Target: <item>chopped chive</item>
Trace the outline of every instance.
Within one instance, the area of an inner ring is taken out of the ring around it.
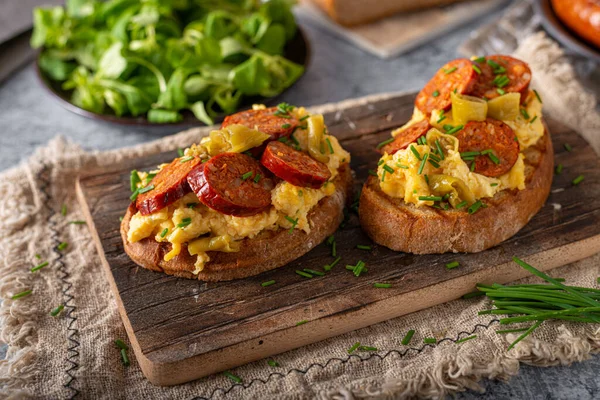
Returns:
[[[436,161],[429,159],[428,161],[433,167],[437,169],[438,168],[440,168],[440,165]],[[426,179],[427,181],[427,178]]]
[[[177,152],[179,156],[179,157],[183,157],[184,155],[185,154],[183,149],[179,148],[178,147]]]
[[[484,56],[481,56],[476,58],[472,61],[474,61],[478,63],[482,63],[486,61],[486,60]]]
[[[245,181],[246,180],[251,177],[252,177],[253,173],[253,171],[249,171],[245,173],[241,176],[241,179]]]
[[[572,146],[570,144],[566,143],[564,145],[565,150],[569,152],[573,151],[572,150]]]
[[[469,340],[474,339],[478,336],[476,335],[471,335],[473,336],[466,337],[462,339],[456,341],[455,343],[457,344],[465,342]]]
[[[483,205],[483,203],[479,200],[476,202],[468,208],[468,212],[469,214],[473,214],[479,210]]]
[[[426,344],[436,344],[437,342],[438,341],[434,338],[430,337],[427,337],[423,339],[423,342]]]
[[[129,357],[128,359],[127,353],[125,349],[121,349],[120,354],[121,352],[121,357],[123,365],[125,366],[129,366],[130,364]]]
[[[531,124],[535,123],[533,122],[537,120],[538,116],[536,115],[530,120],[530,124]]]
[[[497,330],[496,333],[499,334],[512,333],[519,332],[523,332],[528,330],[530,328],[517,328],[515,329]]]
[[[563,165],[562,164],[558,164],[555,169],[555,173],[558,175],[562,173],[563,169]]]
[[[487,154],[490,159],[493,163],[497,165],[500,164],[500,160],[492,153],[489,153]]]
[[[66,242],[62,242],[57,246],[57,250],[61,251],[67,248],[68,247],[68,243]]]
[[[366,268],[365,267],[366,264],[361,260],[359,260],[356,265],[353,269],[353,272],[356,277],[359,277],[362,272],[368,272],[368,269]]]
[[[481,155],[485,155],[489,154],[493,152],[493,149],[487,149],[482,151],[481,150]]]
[[[530,119],[530,117],[526,109],[521,107],[520,112],[525,119],[528,120]]]
[[[269,359],[267,362],[270,367],[279,367],[279,363],[272,359]]]
[[[66,204],[63,204],[61,208],[61,214],[62,216],[66,216],[67,212],[67,208]]]
[[[299,118],[299,121],[303,121],[309,118],[311,116],[307,114],[308,115],[302,116],[304,117]]]
[[[348,354],[350,354],[357,350],[360,346],[360,342],[356,342],[352,347],[347,350]]]
[[[327,238],[327,243],[328,245],[332,245],[335,240],[335,239],[334,235],[332,235]]]
[[[28,290],[26,290],[13,295],[11,298],[13,300],[19,299],[20,298],[25,297],[31,294],[32,292],[32,290],[30,289]]]
[[[46,261],[42,263],[30,269],[32,270],[29,271],[34,272],[35,272],[43,268],[44,267],[49,265],[49,263],[50,262]]]
[[[448,131],[454,128],[454,126],[449,124],[444,124],[443,127],[444,130],[447,131]]]
[[[323,269],[326,271],[330,271],[341,259],[341,257],[337,257],[333,262],[329,264],[324,266]]]
[[[384,164],[383,169],[389,173],[394,173],[394,169],[387,165],[385,165]]]
[[[460,153],[461,158],[475,156],[481,155],[482,153],[478,151],[469,151],[471,152],[466,152]]]
[[[418,174],[421,175],[422,173],[428,158],[429,154],[430,153],[427,153],[424,155],[418,170]]]
[[[408,345],[412,339],[413,336],[415,332],[415,330],[409,330],[404,337],[401,342],[402,345]]]
[[[285,216],[285,219],[292,224],[292,226],[289,231],[289,233],[292,233],[296,226],[298,222],[298,218],[294,219],[288,216]]]
[[[452,261],[454,262],[447,263],[446,266],[447,269],[452,269],[458,267],[460,265],[458,261]]]
[[[123,219],[123,216],[120,216],[119,218],[119,222],[120,220],[122,223]]]
[[[39,254],[35,254],[35,258],[40,259],[41,259],[41,255]]]
[[[392,286],[392,284],[388,283],[375,283],[372,285],[376,288],[391,288]]]
[[[371,170],[368,170],[369,175],[376,176],[377,176],[377,173],[373,170],[369,169]]]
[[[438,153],[442,161],[443,160],[445,159],[445,156],[443,150],[439,141],[439,139],[436,139],[435,143],[436,145],[437,150],[438,148]]]
[[[475,169],[476,163],[474,162],[472,162],[469,169],[470,169],[470,170],[472,173]]]
[[[410,149],[411,151],[418,160],[421,160],[421,156],[420,154],[412,144],[411,143]]]
[[[499,88],[498,87],[497,92],[501,95],[507,94],[506,93],[503,89]]]
[[[80,220],[73,220],[75,221],[70,221],[69,224],[78,225],[83,225],[87,224],[86,221]]]
[[[492,66],[494,68],[500,68],[500,65],[494,61],[490,59],[487,59],[486,61],[488,65]]]
[[[188,203],[187,202],[186,207],[190,209],[194,209],[195,207],[199,205],[199,203]]]
[[[572,182],[573,185],[577,185],[583,181],[584,179],[584,175],[580,175],[576,177]]]
[[[536,92],[538,91],[534,89],[533,91],[535,95],[540,103],[543,103],[541,98],[538,92]]]
[[[433,97],[438,97],[439,95],[439,91],[437,90],[435,90],[432,94]]]
[[[191,224],[192,220],[192,218],[190,217],[185,217],[187,218],[183,218],[176,226],[180,228],[183,228]]]
[[[291,126],[291,124],[287,123],[280,126],[282,127],[280,128],[285,129],[289,129]]]
[[[372,250],[372,246],[368,245],[360,245],[360,244],[356,246],[357,249],[364,250],[368,250],[368,251]]]
[[[442,197],[440,196],[420,196],[419,195],[418,200],[423,201],[442,201]]]
[[[463,129],[464,126],[463,125],[459,125],[447,131],[446,134],[451,135],[452,135],[459,131]]]
[[[395,165],[399,168],[404,169],[409,169],[409,166],[404,165],[399,163],[398,163]]]
[[[305,320],[302,320],[298,322],[297,321],[296,326],[299,326],[307,323],[309,321]]]
[[[130,186],[131,192],[135,192],[137,188],[138,183],[142,182],[141,181],[137,170],[132,170],[130,176]]]
[[[379,160],[377,165],[380,166],[383,164],[384,164],[385,161],[382,159]]]
[[[270,281],[262,282],[261,285],[263,287],[267,287],[272,285],[276,283],[276,281],[274,280],[268,280]]]
[[[222,374],[234,382],[238,384],[240,384],[242,383],[242,379],[229,371],[226,371]]]
[[[308,278],[312,278],[314,277],[310,274],[303,271],[297,270],[296,269],[295,273],[303,277]]]
[[[329,138],[324,139],[326,140],[329,150],[330,154],[334,154],[334,150],[332,146],[331,142]]]
[[[442,121],[446,119],[446,116],[444,115],[442,115],[437,121],[438,124],[442,122]]]
[[[132,201],[135,201],[139,193],[140,188],[137,188],[132,194],[130,197],[131,202]]]
[[[257,173],[254,178],[253,181],[256,183],[258,183],[261,178],[261,174],[259,173]]]
[[[164,228],[162,232],[160,233],[160,237],[163,238],[166,236],[169,230],[168,228]]]
[[[59,314],[60,314],[63,309],[64,309],[64,304],[63,306],[62,304],[51,310],[50,315],[54,317],[55,317]]]
[[[482,72],[478,65],[473,64],[472,67],[474,71],[478,74],[481,74]]]
[[[126,343],[120,339],[116,339],[114,342],[116,346],[120,349],[128,350],[129,349]]]
[[[385,176],[387,172],[385,169],[382,173],[381,180],[383,183],[385,179]]]
[[[155,187],[154,185],[150,185],[148,186],[147,186],[138,190],[138,194],[142,194],[150,191],[154,189]]]
[[[447,75],[452,73],[456,71],[457,69],[456,65],[455,67],[453,67],[445,71],[446,76]]]
[[[325,276],[325,273],[311,269],[305,268],[303,271],[313,275],[321,276]]]
[[[194,159],[194,157],[192,156],[186,156],[188,157],[184,157],[180,159],[180,163],[185,163],[190,161]]]
[[[382,142],[377,145],[377,149],[379,149],[392,142],[396,139],[392,137],[392,138],[386,140]]]
[[[495,187],[499,185],[498,183],[491,183],[490,185],[491,187]]]
[[[359,349],[361,351],[377,351],[379,350],[375,347],[369,346],[360,346]]]

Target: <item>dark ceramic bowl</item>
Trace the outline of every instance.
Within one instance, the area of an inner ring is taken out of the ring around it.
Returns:
[[[54,81],[42,71],[39,65],[39,53],[35,64],[37,75],[41,83],[56,100],[66,109],[74,113],[91,119],[104,121],[117,124],[143,127],[146,126],[165,126],[180,127],[196,125],[205,125],[195,117],[192,112],[188,110],[181,112],[184,118],[180,122],[162,124],[149,122],[144,115],[136,117],[130,116],[118,116],[109,112],[101,114],[86,110],[75,105],[70,102],[72,91],[61,89],[62,82]],[[288,59],[307,68],[310,60],[310,51],[309,44],[302,30],[298,28],[296,36],[286,45],[284,56]],[[276,105],[281,94],[271,98],[257,97],[244,97],[238,109],[243,109],[250,108],[252,104],[263,103],[269,105]],[[215,118],[215,122],[221,121],[225,115],[221,115]],[[290,87],[294,86],[300,79]]]
[[[550,0],[536,0],[535,5],[536,13],[540,16],[542,24],[548,33],[561,43],[564,47],[580,55],[600,63],[600,49],[587,42],[561,22],[554,11]]]

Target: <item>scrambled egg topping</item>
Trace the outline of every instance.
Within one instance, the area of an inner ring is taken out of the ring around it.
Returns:
[[[307,233],[311,230],[308,214],[311,210],[322,198],[333,195],[336,186],[332,182],[338,174],[339,166],[350,161],[350,155],[340,145],[337,139],[333,136],[325,134],[322,140],[326,142],[328,160],[326,164],[332,173],[331,179],[318,189],[298,187],[284,181],[279,182],[271,193],[272,208],[259,214],[247,217],[238,217],[222,214],[203,205],[194,193],[188,194],[169,206],[146,216],[137,213],[131,217],[127,240],[132,243],[151,236],[158,242],[169,242],[172,246],[171,251],[163,258],[167,261],[181,253],[182,244],[187,243],[189,254],[197,256],[194,273],[199,273],[210,259],[206,251],[219,251],[232,252],[239,251],[239,240],[246,238],[253,238],[264,230],[299,229]],[[299,150],[308,151],[309,127],[301,125],[293,134],[294,142]],[[185,150],[185,155],[207,155],[205,137],[200,144],[196,144]],[[309,115],[304,108],[296,108],[290,112],[298,119]],[[188,217],[192,222],[182,227],[177,226]],[[139,172],[142,181],[146,181],[146,174]]]
[[[476,200],[492,196],[505,189],[525,190],[525,168],[523,150],[535,144],[544,135],[544,127],[541,120],[542,114],[542,104],[531,90],[526,100],[525,112],[520,114],[513,120],[502,120],[514,130],[520,146],[521,152],[518,159],[509,172],[496,178],[488,177],[471,171],[466,162],[462,159],[458,150],[459,142],[454,136],[443,134],[443,125],[454,125],[451,112],[443,113],[437,110],[433,111],[430,118],[430,123],[434,128],[427,133],[428,145],[413,143],[413,148],[422,156],[431,151],[429,135],[434,135],[439,138],[444,148],[445,158],[439,162],[439,169],[427,162],[419,175],[421,162],[409,147],[398,151],[392,155],[386,153],[380,160],[377,172],[381,189],[391,197],[403,198],[405,202],[421,206],[425,205],[430,206],[434,205],[434,201],[419,200],[419,197],[427,197],[435,195],[427,181],[432,176],[441,174],[461,180],[470,191]],[[426,118],[424,114],[416,108],[412,118],[407,124],[391,133],[395,136],[408,127]],[[441,122],[442,115],[446,117]],[[527,120],[524,115],[529,116]]]

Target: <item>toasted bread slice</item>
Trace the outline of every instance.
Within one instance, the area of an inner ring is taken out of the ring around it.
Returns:
[[[344,217],[343,210],[351,191],[353,178],[349,165],[345,163],[339,169],[339,174],[333,182],[336,188],[335,193],[322,199],[309,213],[309,219],[311,230],[309,234],[299,230],[263,231],[257,237],[244,239],[241,244],[241,251],[233,253],[217,252],[207,252],[211,259],[200,273],[194,275],[196,256],[191,256],[184,245],[179,255],[168,261],[164,261],[164,255],[171,250],[171,244],[166,242],[156,242],[152,236],[135,243],[128,242],[127,235],[131,218],[136,212],[134,203],[130,205],[123,219],[120,230],[126,252],[135,263],[145,268],[181,277],[206,281],[222,281],[242,278],[259,274],[266,271],[283,266],[305,254],[335,232]]]
[[[464,209],[439,210],[431,207],[417,207],[413,204],[408,204],[399,198],[393,198],[385,194],[380,188],[377,177],[370,177],[363,187],[360,199],[359,215],[362,228],[375,242],[396,251],[420,254],[455,252],[479,252],[498,244],[516,234],[540,210],[548,196],[552,181],[554,164],[552,143],[547,128],[543,137],[534,145],[524,151],[525,163],[526,188],[522,190],[505,190],[497,193],[495,197],[481,200],[486,206],[471,215]]]

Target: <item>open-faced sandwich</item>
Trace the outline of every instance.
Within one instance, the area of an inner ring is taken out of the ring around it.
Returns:
[[[303,108],[281,104],[272,108],[261,106],[227,117],[220,128],[188,148],[170,163],[159,166],[157,170],[148,173],[132,171],[132,201],[121,224],[121,233],[125,250],[132,260],[142,267],[182,277],[211,281],[229,280],[253,275],[282,266],[306,253],[335,231],[343,219],[343,209],[351,187],[350,155],[340,145],[336,138],[328,134],[322,115],[311,115]]]
[[[443,66],[417,95],[412,120],[392,132],[393,137],[378,146],[382,154],[377,169],[364,185],[360,199],[359,215],[362,228],[374,241],[394,250],[415,253],[478,252],[495,245],[515,234],[539,211],[549,194],[553,171],[553,154],[551,140],[542,120],[542,100],[536,90],[530,90],[531,71],[526,63],[509,56],[494,55],[486,57],[454,60]]]

